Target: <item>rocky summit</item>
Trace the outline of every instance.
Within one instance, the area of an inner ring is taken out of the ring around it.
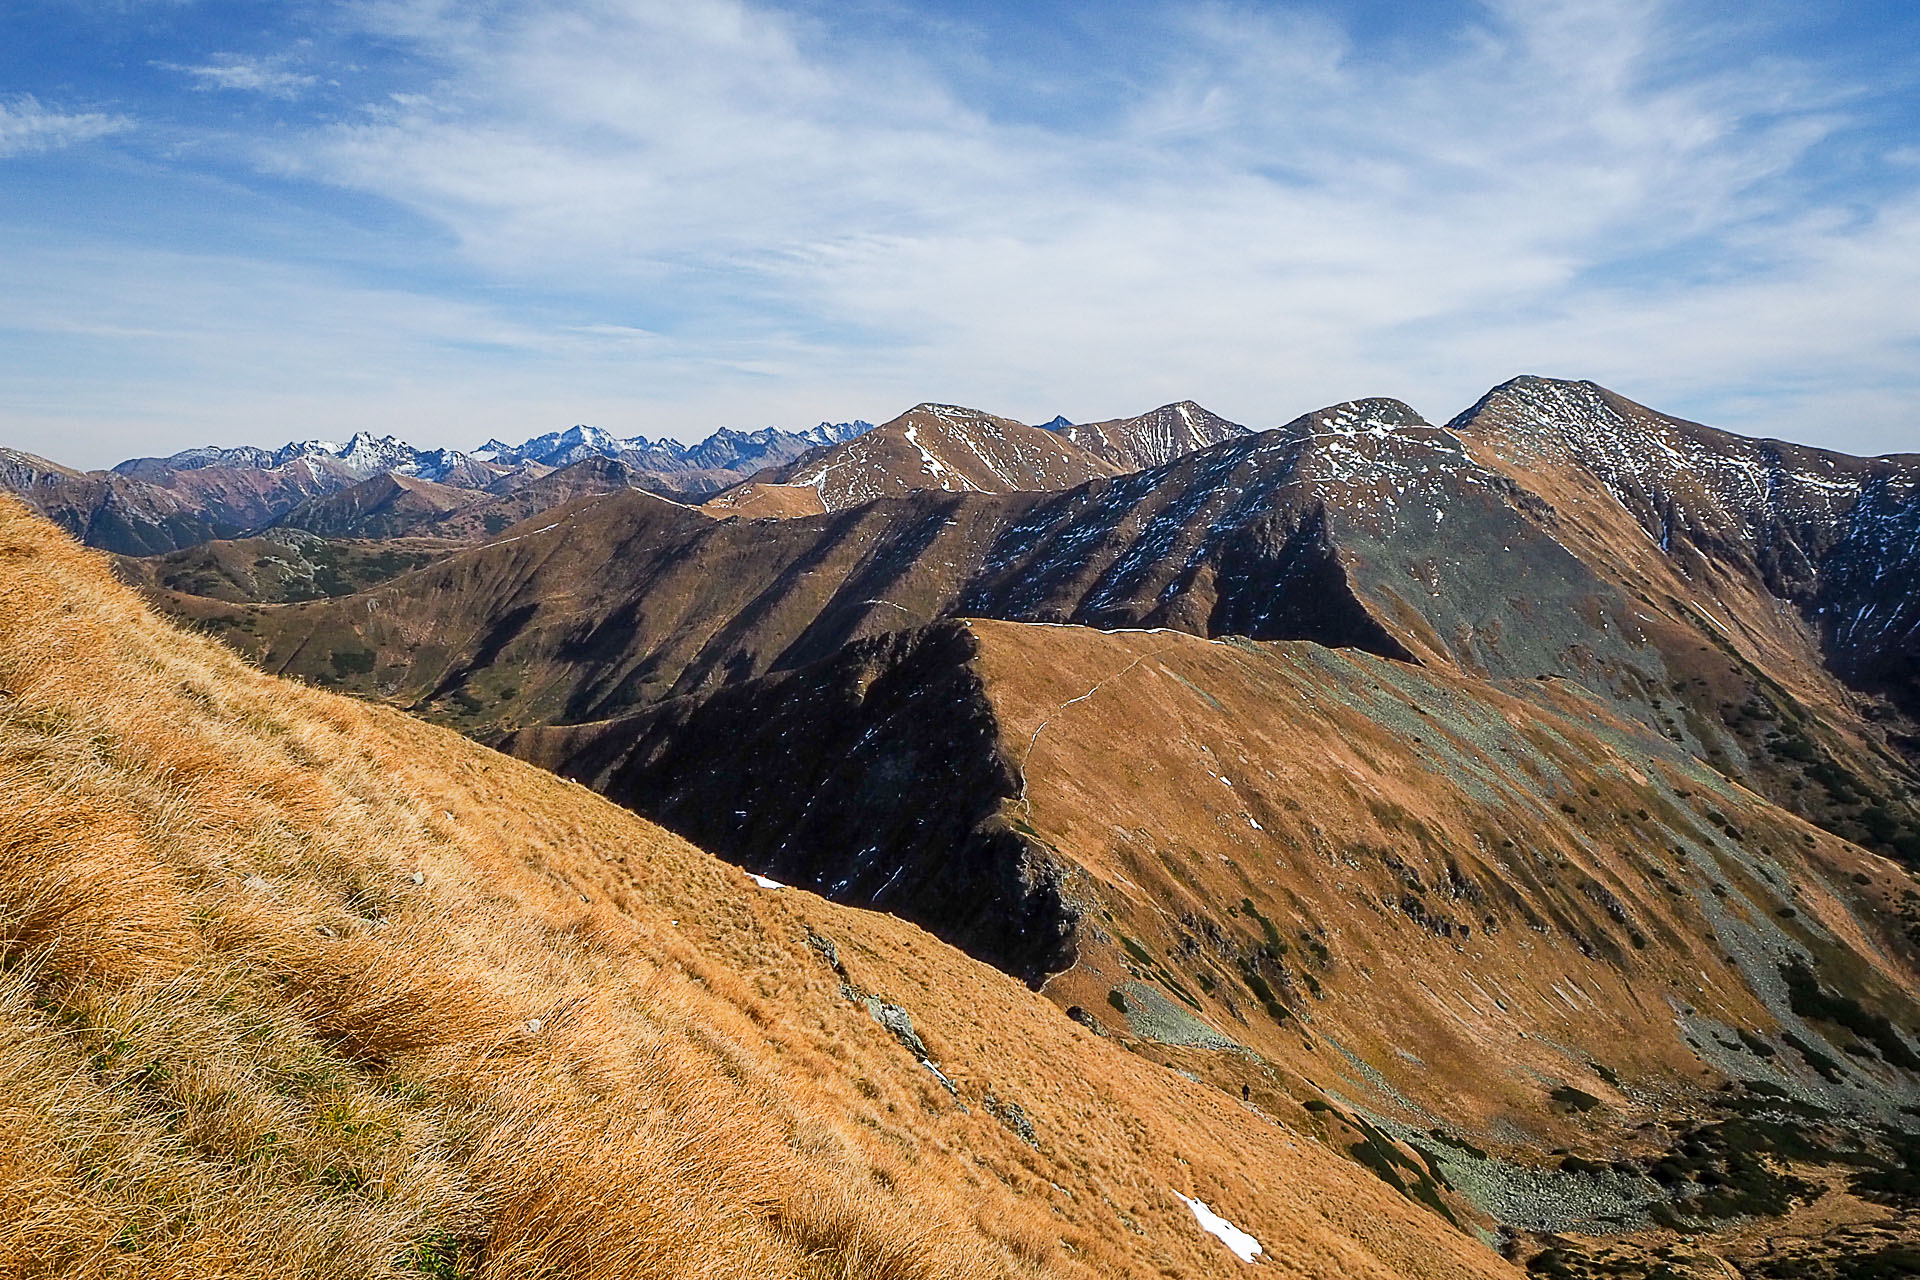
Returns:
[[[340,1056],[343,1082],[377,1060],[455,1098],[498,1087],[488,1054],[525,1056],[514,1099],[565,1132],[630,1087],[620,1047],[671,1024],[719,1063],[705,1077],[662,1048],[646,1070],[672,1100],[706,1077],[751,1150],[773,1150],[810,1205],[871,1183],[837,1235],[805,1225],[791,1194],[724,1193],[766,1255],[833,1256],[832,1274],[878,1275],[849,1240],[888,1238],[890,1215],[927,1215],[935,1275],[1206,1275],[1281,1262],[1300,1274],[1843,1277],[1911,1274],[1920,1232],[1920,454],[1862,458],[1693,424],[1586,382],[1516,377],[1447,420],[1369,397],[1244,427],[1185,399],[1126,418],[1040,425],[931,400],[880,424],[715,434],[697,446],[578,427],[456,454],[379,439],[186,453],[88,473],[0,453],[0,482],[51,524],[9,506],[8,545],[84,607],[142,621],[96,639],[127,686],[216,713],[262,772],[167,748],[152,768],[213,769],[246,823],[229,845],[195,827],[178,946],[260,965],[259,1016]],[[510,1027],[403,1036],[390,1004],[345,1007],[348,972],[418,973],[458,962],[465,987],[517,1009]],[[10,661],[4,718],[19,760],[78,760],[102,741],[99,769],[143,769],[137,717],[46,747],[84,700]],[[300,801],[300,769],[321,770],[357,822],[387,813],[397,835],[335,852]],[[507,1209],[473,1207],[460,1257],[503,1257]],[[608,985],[630,964],[676,995],[666,1024]],[[473,1154],[494,1206],[548,1203]],[[493,959],[488,924],[553,949]],[[421,1152],[441,1140],[424,1112],[390,1122]],[[20,618],[47,606],[51,588],[1,597]],[[114,584],[62,536],[113,552]],[[159,798],[124,838],[175,820]],[[572,1018],[565,1066],[539,1048]]]

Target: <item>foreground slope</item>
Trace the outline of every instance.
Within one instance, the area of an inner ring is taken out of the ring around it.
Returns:
[[[897,920],[766,887],[582,789],[402,715],[259,675],[219,646],[159,623],[97,560],[18,507],[0,504],[0,942],[0,1275],[956,1276],[1236,1274],[1244,1264],[1203,1226],[1197,1200],[1264,1244],[1258,1263],[1309,1276],[1488,1276],[1512,1272],[1471,1237],[1424,1214],[1271,1114],[1115,1048],[1008,979]]]

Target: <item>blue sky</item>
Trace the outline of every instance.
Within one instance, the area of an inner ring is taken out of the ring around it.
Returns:
[[[371,428],[430,446],[522,437],[583,420],[615,431],[698,438],[714,428],[886,417],[923,398],[965,403],[1029,420],[1118,416],[1184,396],[1257,427],[1345,398],[1394,394],[1439,421],[1516,372],[1592,378],[1659,408],[1725,427],[1870,453],[1920,446],[1920,18],[1910,4],[1665,4],[1649,0],[1274,4],[762,4],[723,0],[74,1],[0,5],[0,442],[84,466],[206,442],[269,444]]]

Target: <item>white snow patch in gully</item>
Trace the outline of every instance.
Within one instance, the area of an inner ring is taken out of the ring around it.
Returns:
[[[761,889],[774,890],[788,887],[782,883],[756,873],[748,873],[752,881]]]
[[[1199,1199],[1191,1199],[1175,1191],[1176,1196],[1192,1211],[1201,1228],[1219,1238],[1242,1262],[1251,1263],[1264,1251],[1256,1239],[1213,1212]]]

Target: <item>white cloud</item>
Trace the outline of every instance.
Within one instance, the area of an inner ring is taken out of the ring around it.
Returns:
[[[1334,399],[1390,393],[1441,420],[1514,372],[1596,377],[1635,397],[1721,425],[1869,449],[1894,448],[1909,419],[1895,409],[1920,386],[1911,354],[1920,339],[1920,167],[1888,160],[1878,178],[1908,183],[1905,193],[1840,207],[1798,176],[1871,106],[1871,90],[1799,61],[1731,56],[1657,0],[1500,0],[1419,51],[1364,48],[1323,17],[1222,5],[1168,11],[1130,97],[1064,123],[1036,123],[913,45],[850,42],[801,17],[737,0],[585,0],[475,7],[433,0],[374,0],[349,8],[381,42],[406,49],[416,71],[348,121],[259,144],[269,167],[390,200],[446,234],[485,304],[329,284],[317,268],[286,284],[285,306],[259,307],[182,269],[160,273],[201,304],[183,368],[274,369],[289,428],[259,439],[321,430],[325,414],[376,413],[390,428],[456,443],[580,418],[623,429],[702,434],[714,425],[883,416],[927,397],[1028,417],[1108,417],[1188,395],[1243,421],[1267,426]],[[166,326],[163,289],[122,327]]]
[[[316,75],[287,70],[281,58],[251,58],[236,54],[221,53],[213,55],[211,62],[197,65],[157,62],[152,65],[189,76],[198,90],[224,90],[255,93],[275,98],[294,99],[318,82]]]
[[[68,113],[46,108],[31,96],[23,96],[8,103],[0,101],[0,158],[55,150],[126,130],[132,123],[123,117],[93,112]]]
[[[446,226],[481,272],[561,288],[674,290],[690,332],[722,333],[749,314],[758,328],[843,334],[822,354],[849,387],[974,396],[1019,412],[1116,413],[1160,396],[1198,394],[1255,421],[1281,420],[1317,398],[1399,391],[1439,417],[1522,365],[1616,369],[1677,392],[1778,375],[1784,364],[1848,377],[1870,355],[1845,324],[1811,335],[1782,319],[1814,308],[1884,323],[1876,338],[1910,340],[1917,331],[1898,254],[1878,253],[1879,275],[1857,274],[1886,225],[1820,221],[1785,176],[1844,122],[1835,91],[1792,64],[1705,64],[1669,8],[1650,0],[1501,1],[1420,62],[1371,60],[1323,21],[1210,6],[1170,21],[1162,70],[1116,122],[1090,133],[1006,122],[962,101],[934,69],[899,47],[823,46],[804,22],[732,0],[579,0],[509,12],[402,2],[373,9],[386,36],[414,41],[442,72],[420,98],[321,133],[277,162],[336,183],[386,196]]]

